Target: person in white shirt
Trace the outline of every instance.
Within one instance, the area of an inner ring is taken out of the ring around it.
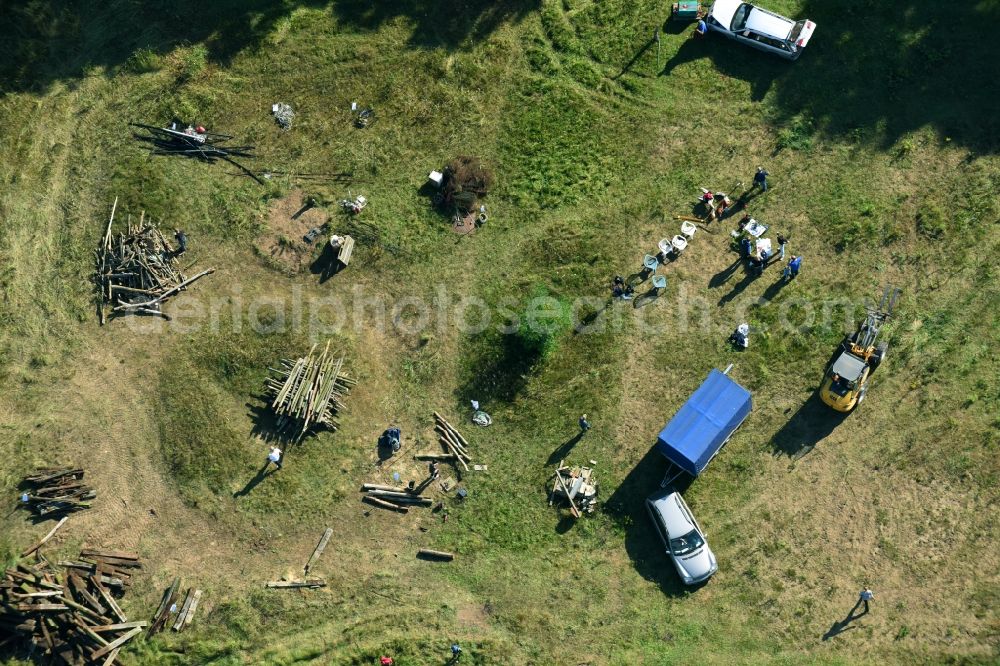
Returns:
[[[282,467],[282,462],[281,462],[283,455],[282,451],[277,447],[272,446],[268,455],[267,460],[265,467],[272,463],[280,470]]]

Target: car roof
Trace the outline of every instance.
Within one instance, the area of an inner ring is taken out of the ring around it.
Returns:
[[[865,367],[865,361],[847,352],[843,352],[834,363],[833,372],[850,381],[855,381],[860,377]]]
[[[744,4],[742,0],[716,0],[709,11],[711,15],[729,31],[734,14],[741,5]]]
[[[745,28],[755,32],[783,40],[788,38],[795,23],[789,19],[756,7],[750,12]]]
[[[660,516],[668,532],[668,538],[674,538],[685,535],[695,528],[691,522],[684,513],[679,504],[679,493],[672,492],[667,494],[651,497],[649,501],[653,508]]]

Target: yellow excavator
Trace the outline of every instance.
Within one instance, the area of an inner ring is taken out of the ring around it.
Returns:
[[[875,343],[881,327],[890,317],[900,293],[899,289],[886,287],[878,307],[867,307],[867,316],[854,333],[846,337],[828,365],[819,391],[821,400],[830,407],[840,412],[850,412],[864,400],[873,373],[885,359],[888,349],[888,342]]]

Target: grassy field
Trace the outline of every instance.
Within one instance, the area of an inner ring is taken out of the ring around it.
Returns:
[[[668,3],[580,0],[341,2],[15,2],[0,41],[0,428],[0,488],[13,509],[16,483],[32,466],[63,461],[83,465],[99,495],[93,510],[73,516],[48,550],[62,557],[82,545],[138,550],[148,567],[123,604],[129,616],[148,617],[174,575],[206,591],[192,630],[133,644],[124,664],[372,664],[389,653],[401,664],[443,664],[456,640],[474,664],[863,663],[988,664],[1000,660],[1000,560],[998,554],[1000,256],[1000,89],[990,76],[1000,55],[987,30],[1000,18],[1000,3],[771,1],[767,7],[820,25],[802,60],[789,64],[714,38],[693,41],[689,24],[666,23]],[[720,562],[720,572],[701,589],[683,588],[642,507],[665,473],[665,460],[650,451],[658,432],[711,369],[732,364],[734,378],[753,392],[755,412],[685,495]],[[120,215],[146,214],[191,238],[187,260],[219,270],[167,306],[173,322],[133,319],[98,326],[89,279],[94,249],[116,196]],[[666,267],[667,291],[636,305],[607,300],[612,275],[630,275],[692,208],[699,186],[723,190],[748,182],[756,165],[767,165],[771,188],[749,208],[805,258],[802,276],[784,285],[776,267],[754,280],[736,266],[728,221],[699,229],[684,257]],[[357,381],[340,429],[289,447],[283,471],[254,481],[264,459],[262,382],[269,366],[331,338]],[[446,499],[447,514],[370,512],[358,500],[358,484],[424,476],[409,454],[434,447],[433,410],[459,424],[487,471],[466,476],[467,500]],[[838,420],[814,397],[825,363],[841,338],[887,283],[903,289],[898,311],[885,332],[891,352],[863,406]],[[148,156],[130,137],[127,121],[162,123],[177,115],[256,143],[258,171],[353,174],[348,183],[276,175],[263,188],[226,165]],[[351,268],[326,281],[267,253],[262,242],[294,224],[278,212],[288,196],[316,196],[333,224],[359,238]],[[485,227],[458,238],[421,190],[427,173],[457,155],[479,155],[496,173]],[[596,459],[602,506],[576,523],[546,503],[548,477],[563,457],[576,464]],[[504,329],[541,293],[572,309],[585,328],[560,332],[546,355],[531,353]],[[328,525],[336,534],[315,571],[330,583],[318,592],[265,592],[263,581],[296,575]],[[7,564],[48,528],[4,509],[0,554]],[[403,428],[405,448],[397,461],[379,465],[374,441],[389,423]],[[871,614],[844,627],[840,624],[864,584],[877,594]],[[345,218],[335,203],[351,191],[372,201],[357,221]],[[374,106],[379,120],[363,131],[350,124],[350,102]],[[743,320],[754,329],[748,351],[732,351],[725,338]],[[420,546],[456,551],[456,562],[436,565],[413,558]],[[487,430],[468,424],[469,399],[479,399],[495,421]],[[280,100],[297,112],[290,132],[276,126],[269,105]],[[577,442],[577,418],[585,411],[595,427]],[[0,663],[25,664],[20,651],[0,653]]]

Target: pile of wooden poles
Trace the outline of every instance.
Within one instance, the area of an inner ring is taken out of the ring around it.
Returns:
[[[179,595],[181,583],[180,577],[176,577],[169,588],[165,591],[158,609],[154,615],[147,631],[147,637],[163,630],[169,623],[171,614],[176,611],[177,615],[172,624],[172,629],[177,632],[182,631],[192,623],[202,594],[202,589],[188,588],[178,612],[175,604],[182,599]]]
[[[100,664],[107,666],[114,664],[122,646],[141,632],[146,621],[130,622],[112,595],[106,582],[114,573],[122,574],[120,567],[134,568],[139,566],[137,557],[83,550],[78,563],[73,563],[64,574],[39,554],[34,564],[22,562],[7,570],[0,580],[0,646],[20,640],[61,663],[73,665]],[[88,569],[76,565],[88,562]]]
[[[468,464],[472,462],[469,453],[469,445],[466,439],[446,420],[438,413],[434,411],[435,425],[435,429],[438,434],[441,443],[451,456],[453,456],[457,464],[460,464],[467,472],[469,469]]]
[[[89,508],[97,492],[82,482],[84,472],[83,468],[63,467],[39,468],[24,478],[22,485],[21,505],[29,509],[39,516],[52,517]]]
[[[96,265],[94,281],[99,291],[100,315],[102,325],[105,320],[105,307],[111,307],[113,314],[143,313],[169,318],[161,312],[160,307],[166,300],[183,290],[190,284],[216,269],[208,269],[188,278],[178,269],[177,253],[157,227],[145,220],[143,211],[137,224],[133,225],[129,217],[125,230],[112,235],[112,226],[117,203],[116,197],[100,247],[95,251]]]
[[[302,439],[310,430],[320,426],[335,430],[339,425],[336,416],[344,407],[342,399],[357,382],[342,373],[343,356],[336,358],[330,351],[329,340],[322,352],[316,353],[317,345],[313,346],[307,356],[294,360],[283,360],[281,369],[269,369],[277,375],[265,381],[265,388],[270,397],[270,407],[277,418],[275,426],[278,432],[297,441]]]
[[[398,487],[368,483],[362,484],[362,501],[374,506],[406,514],[411,506],[420,506],[427,507],[432,505],[433,499],[421,496],[422,488],[426,486],[426,482],[422,486],[412,489],[405,487]]]

